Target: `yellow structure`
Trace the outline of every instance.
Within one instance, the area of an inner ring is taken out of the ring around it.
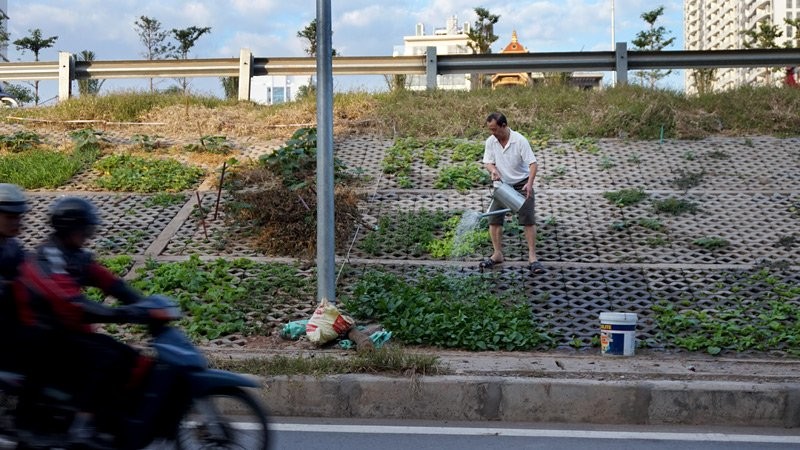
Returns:
[[[492,76],[491,81],[493,90],[494,88],[506,86],[527,86],[531,84],[532,80],[529,73],[499,73]],[[519,43],[515,29],[512,33],[512,37],[511,42],[499,53],[528,53],[527,49]]]

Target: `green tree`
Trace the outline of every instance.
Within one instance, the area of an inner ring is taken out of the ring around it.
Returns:
[[[172,29],[171,32],[177,42],[176,52],[175,57],[184,60],[188,59],[189,52],[194,46],[197,40],[205,34],[211,32],[211,27],[200,27],[192,26],[184,29]],[[181,78],[177,81],[185,94],[188,87],[188,80],[185,78]]]
[[[701,95],[707,94],[713,92],[713,85],[716,80],[716,68],[705,68],[701,69],[696,69],[692,70],[691,75],[695,88],[698,94]]]
[[[668,30],[663,26],[656,26],[656,22],[664,14],[664,7],[660,6],[654,10],[642,13],[640,17],[648,24],[648,29],[638,32],[635,39],[631,41],[636,50],[653,51],[661,51],[673,44],[675,39],[674,37],[666,38],[672,32]],[[648,71],[638,71],[635,76],[639,78],[642,85],[646,82],[651,88],[655,87],[657,82],[669,75],[673,71],[657,69]]]
[[[58,36],[53,36],[44,38],[40,29],[28,30],[30,35],[24,38],[18,39],[13,42],[18,51],[30,51],[34,56],[34,61],[39,61],[39,55],[42,50],[52,47],[58,38]],[[38,106],[39,98],[39,80],[33,81],[34,93],[34,101]]]
[[[149,61],[163,59],[168,57],[173,54],[175,49],[173,44],[167,40],[169,36],[169,32],[162,29],[161,23],[156,19],[145,16],[140,16],[140,18],[134,22],[135,30],[141,42],[145,49],[142,56]],[[149,81],[150,87],[150,91],[154,92],[154,83],[151,77]]]
[[[4,15],[0,15],[0,47],[6,46],[10,39],[10,34],[6,30],[5,23],[8,18]],[[8,59],[4,57],[5,61],[8,62]]]
[[[105,81],[106,80],[92,79],[83,79],[78,81],[78,88],[80,96],[89,95],[97,95]],[[90,62],[95,60],[95,53],[89,50],[83,50],[76,55],[76,60]]]
[[[4,83],[3,90],[8,94],[16,99],[20,105],[28,104],[34,101],[35,97],[32,91],[27,87],[20,85],[12,84],[8,83]]]
[[[304,50],[309,57],[316,57],[317,53],[317,34],[318,22],[315,17],[305,28],[297,32],[296,36],[305,42]],[[309,82],[308,86],[300,86],[297,93],[297,98],[304,98],[316,95],[316,90],[313,75],[309,76]],[[332,48],[331,56],[340,56],[336,49]]]
[[[762,20],[751,29],[741,32],[744,36],[743,46],[748,49],[755,48],[767,49],[774,48],[779,48],[778,40],[783,34],[778,25],[771,24],[769,20]],[[765,68],[763,74],[764,79],[767,85],[772,85],[772,73],[781,69],[775,68]]]
[[[220,80],[224,93],[226,99],[233,100],[238,98],[238,83],[239,77],[231,76],[226,77],[221,77]]]
[[[311,57],[315,57],[317,54],[317,28],[318,22],[315,17],[303,30],[297,32],[297,37],[306,41],[306,45],[304,51]],[[332,48],[332,56],[339,56],[337,50]]]
[[[474,8],[477,18],[467,35],[468,37],[468,47],[472,49],[475,54],[486,54],[491,53],[491,45],[500,38],[493,31],[494,25],[498,22],[500,15],[493,14],[488,10],[482,7]],[[489,78],[481,74],[471,74],[472,88],[484,85]]]

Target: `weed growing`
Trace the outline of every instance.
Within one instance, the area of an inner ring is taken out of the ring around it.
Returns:
[[[109,155],[95,163],[93,168],[101,174],[95,182],[98,187],[114,191],[123,191],[148,193],[161,191],[174,192],[190,189],[197,184],[204,171],[200,168],[188,166],[176,160],[168,159],[145,158],[125,154]]]
[[[262,376],[290,375],[304,375],[319,376],[355,373],[377,373],[399,375],[444,375],[450,372],[440,364],[437,356],[410,352],[396,347],[387,346],[373,352],[357,354],[349,358],[343,358],[316,355],[312,357],[297,356],[293,357],[281,355],[269,358],[232,359],[212,356],[210,362],[212,367],[225,370]]]
[[[451,165],[441,170],[434,184],[435,189],[443,189],[454,188],[460,191],[464,191],[487,184],[491,179],[487,171],[479,164],[471,161]]]
[[[685,171],[682,169],[678,169],[676,178],[672,180],[672,184],[679,189],[686,191],[701,184],[705,175],[704,169],[698,172],[689,171]]]
[[[704,236],[693,241],[693,244],[706,250],[713,251],[725,248],[730,246],[730,242],[724,238],[713,236]]]
[[[430,274],[420,270],[410,282],[395,274],[372,270],[359,277],[352,294],[344,297],[342,302],[348,312],[357,318],[377,320],[399,340],[409,345],[430,345],[447,348],[459,348],[469,350],[526,350],[542,345],[552,345],[552,338],[536,326],[526,299],[493,295],[489,279],[479,276],[450,276],[443,274]]]
[[[446,216],[445,212],[439,211],[419,210],[421,211],[401,211],[395,214],[380,217],[375,229],[369,231],[359,245],[365,252],[373,256],[389,254],[397,251],[402,252],[407,252],[413,256],[419,257],[426,253],[428,246],[434,241],[436,234],[442,230]]]
[[[41,148],[36,148],[25,152],[6,155],[0,155],[0,178],[5,182],[19,185],[26,189],[34,189],[45,188],[52,189],[64,185],[71,179],[99,156],[99,150],[75,150],[70,153]]]
[[[23,131],[19,131],[9,135],[0,135],[0,150],[6,150],[13,153],[21,152],[33,149],[42,145],[41,137],[36,132]]]
[[[678,215],[686,213],[695,213],[698,209],[696,204],[687,200],[670,197],[662,200],[654,200],[652,204],[655,211],[660,213],[664,213],[672,215]]]
[[[702,350],[714,356],[728,351],[744,352],[749,350],[768,351],[780,351],[796,356],[800,355],[800,306],[796,301],[800,294],[800,286],[765,268],[751,273],[744,272],[732,275],[733,279],[714,287],[705,294],[709,299],[718,298],[730,298],[734,303],[712,308],[704,307],[681,306],[673,302],[663,301],[653,307],[662,340],[669,345],[692,351]],[[746,291],[748,295],[737,295]]]
[[[642,190],[637,188],[629,188],[627,189],[622,189],[618,191],[605,192],[603,196],[612,203],[620,207],[632,206],[639,203],[648,197],[648,194]]]

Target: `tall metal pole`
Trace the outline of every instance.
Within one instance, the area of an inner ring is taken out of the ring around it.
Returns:
[[[331,4],[331,0],[317,0],[317,117],[317,264],[318,288],[317,299],[321,301],[325,299],[332,303],[336,302],[335,296],[334,189],[333,152],[333,102]]]
[[[615,28],[615,0],[611,0],[611,39],[612,43],[611,48],[612,51],[616,51]],[[614,87],[617,80],[616,71],[612,72],[613,82]]]

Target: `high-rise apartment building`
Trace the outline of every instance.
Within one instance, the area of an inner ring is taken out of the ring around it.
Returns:
[[[771,24],[780,25],[779,29],[783,34],[778,41],[779,46],[788,40],[795,39],[793,27],[787,26],[783,19],[790,19],[800,17],[800,0],[684,0],[684,33],[686,50],[714,50],[743,49],[745,40],[744,32],[758,27],[759,22],[766,20]],[[724,90],[747,84],[760,84],[780,82],[782,77],[762,68],[717,68],[714,74],[713,90]],[[685,84],[687,92],[695,92],[696,88],[693,70],[685,70]]]

